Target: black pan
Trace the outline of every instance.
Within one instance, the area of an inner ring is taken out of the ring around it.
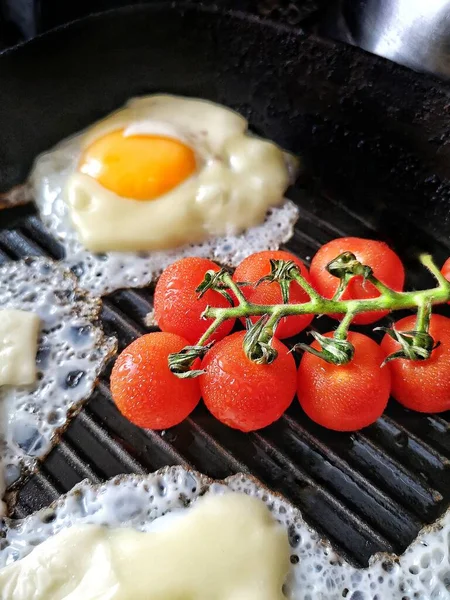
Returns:
[[[289,248],[306,260],[328,239],[346,234],[385,239],[399,251],[410,272],[409,286],[426,284],[414,260],[419,250],[431,250],[439,263],[449,255],[450,218],[449,91],[444,85],[356,50],[308,36],[293,28],[237,13],[189,5],[156,4],[105,13],[68,25],[0,55],[0,193],[24,181],[35,155],[121,105],[131,96],[162,91],[211,99],[239,110],[249,119],[253,129],[303,157],[307,173],[289,195],[300,204],[301,216]],[[84,411],[73,421],[60,444],[18,494],[17,517],[43,506],[84,478],[100,480],[122,472],[149,472],[169,463],[190,465],[217,479],[238,471],[248,471],[298,505],[308,521],[330,539],[354,564],[366,564],[371,553],[383,550],[402,552],[422,525],[436,519],[450,503],[448,414],[426,417],[405,410],[393,402],[378,423],[357,434],[335,434],[310,423],[295,401],[285,418],[261,432],[245,435],[222,426],[200,406],[189,420],[164,434],[143,432],[123,419],[110,401],[106,374]],[[0,212],[0,260],[41,253],[61,258],[61,246],[46,233],[31,205]],[[142,319],[151,306],[151,290],[117,292],[105,300],[104,321],[107,331],[117,333],[122,347],[145,330]],[[332,325],[323,318],[319,327],[328,328]]]

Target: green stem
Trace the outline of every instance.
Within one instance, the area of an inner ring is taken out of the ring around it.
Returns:
[[[221,324],[229,318],[231,318],[225,315],[218,315],[220,316],[212,317],[214,320],[209,327],[201,337],[198,342],[196,346],[204,346],[208,341],[211,335],[219,328]],[[228,273],[223,276],[223,280],[226,285],[229,289],[233,291],[239,302],[239,306],[244,307],[248,306],[247,300],[239,287]],[[202,316],[207,317],[207,313],[210,307],[208,307]]]
[[[240,306],[247,306],[248,302],[241,290],[238,284],[237,284],[228,273],[224,275],[223,280],[228,287],[235,295],[239,302]]]
[[[342,297],[348,285],[351,278],[346,277],[342,277],[339,282],[339,285],[332,299],[336,301],[340,300]]]
[[[415,330],[419,332],[428,333],[429,329],[431,314],[431,306],[428,302],[428,304],[424,304],[419,306],[417,313],[416,321]]]
[[[338,340],[346,340],[349,328],[349,327],[355,315],[355,313],[351,311],[348,311],[343,318],[340,323],[338,327],[334,333],[334,338]]]
[[[398,292],[395,291],[390,288],[384,284],[382,282],[372,275],[368,275],[367,279],[380,293],[381,294],[387,296],[391,298],[396,298]]]
[[[428,254],[422,254],[419,258],[421,264],[425,266],[436,279],[440,287],[448,287],[450,283],[444,276],[434,262],[432,256]]]
[[[261,336],[259,340],[267,344],[271,340],[274,335],[275,330],[278,323],[281,318],[276,310],[271,315],[264,328]]]
[[[309,302],[298,304],[258,305],[247,301],[239,306],[223,308],[208,307],[203,315],[208,318],[216,318],[220,317],[224,319],[237,318],[243,318],[277,313],[278,318],[295,315],[312,314],[346,314],[350,311],[355,315],[360,313],[372,311],[392,311],[417,308],[427,304],[440,304],[450,301],[450,282],[444,279],[438,287],[421,291],[399,292],[392,292],[388,294],[382,294],[378,297],[358,300],[333,300],[320,297]]]
[[[420,291],[398,292],[387,287],[374,276],[371,268],[358,262],[354,255],[348,252],[342,254],[327,266],[327,270],[342,281],[338,289],[342,292],[352,276],[361,275],[378,289],[380,296],[373,298],[342,300],[339,293],[330,299],[321,296],[300,273],[293,264],[273,260],[271,277],[282,283],[294,280],[309,294],[309,301],[298,304],[261,305],[252,303],[246,299],[239,286],[224,269],[217,282],[205,278],[206,286],[201,285],[198,289],[215,289],[212,284],[219,285],[216,291],[231,290],[240,304],[223,308],[208,306],[201,316],[213,321],[195,346],[186,348],[190,352],[172,355],[168,365],[180,377],[196,376],[200,371],[189,372],[193,359],[204,355],[210,337],[223,322],[229,319],[247,319],[253,316],[266,318],[255,325],[257,336],[252,342],[252,352],[258,351],[256,361],[269,364],[276,356],[276,352],[270,353],[272,340],[278,322],[285,317],[308,314],[317,315],[343,314],[342,319],[331,340],[317,333],[312,334],[323,345],[320,353],[301,343],[302,350],[311,351],[335,364],[344,364],[352,358],[354,349],[347,339],[348,330],[354,317],[363,312],[417,309],[416,331],[403,333],[394,329],[386,331],[401,344],[401,350],[388,357],[386,361],[400,357],[416,360],[426,360],[436,346],[428,332],[432,305],[450,302],[450,282],[442,275],[430,256],[425,254],[420,257],[421,263],[431,272],[438,282],[437,287]]]
[[[294,273],[293,278],[304,290],[309,296],[312,302],[319,302],[324,299],[309,283],[300,273]]]
[[[196,345],[199,346],[205,346],[208,341],[210,337],[220,326],[228,317],[221,315],[223,316],[216,317],[214,320],[199,340]]]

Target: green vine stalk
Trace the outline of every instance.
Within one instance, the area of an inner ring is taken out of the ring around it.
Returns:
[[[253,361],[264,364],[272,362],[276,357],[276,351],[270,346],[279,320],[285,317],[304,314],[321,315],[343,314],[342,318],[332,338],[327,338],[316,332],[311,333],[323,348],[318,351],[305,344],[299,344],[295,347],[319,355],[323,359],[338,365],[346,364],[352,359],[354,350],[347,338],[349,328],[356,315],[371,311],[393,311],[405,309],[417,309],[416,325],[414,331],[400,333],[394,329],[384,330],[401,344],[401,349],[386,359],[407,358],[414,361],[427,359],[436,346],[428,331],[432,305],[450,302],[450,284],[441,273],[429,254],[420,255],[420,262],[434,275],[438,285],[434,288],[417,291],[397,292],[386,286],[375,277],[370,266],[361,264],[351,252],[345,252],[329,263],[326,269],[340,280],[337,292],[332,299],[325,298],[317,292],[301,274],[297,266],[291,261],[271,260],[271,271],[269,275],[261,279],[256,285],[263,281],[278,282],[281,288],[284,303],[273,305],[253,304],[246,299],[240,287],[249,283],[236,283],[225,268],[217,272],[208,271],[197,290],[200,296],[210,289],[219,292],[230,301],[230,306],[223,308],[208,306],[201,317],[214,319],[196,345],[187,347],[180,352],[169,356],[169,368],[179,377],[195,377],[202,373],[198,370],[191,370],[193,362],[205,355],[211,345],[207,342],[216,329],[227,319],[247,319],[248,327],[244,342],[245,354]],[[379,297],[357,300],[341,300],[342,296],[350,280],[358,275],[375,286],[380,293]],[[309,301],[298,304],[289,304],[289,286],[292,281],[297,282],[309,296]],[[239,303],[234,307],[229,292],[233,293]],[[261,318],[253,325],[248,318],[256,316]]]

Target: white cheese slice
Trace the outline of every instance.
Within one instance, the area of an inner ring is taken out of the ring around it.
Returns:
[[[0,311],[0,386],[9,385],[17,386],[22,385],[28,385],[36,381],[36,359],[40,319],[36,314],[26,311],[5,309]]]

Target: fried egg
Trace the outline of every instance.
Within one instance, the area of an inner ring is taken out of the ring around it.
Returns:
[[[98,294],[107,293],[119,288],[143,286],[154,280],[167,265],[183,256],[205,256],[232,267],[252,252],[276,248],[291,237],[298,212],[294,204],[283,197],[296,172],[296,160],[273,143],[249,134],[247,119],[230,109],[202,100],[164,95],[155,95],[131,100],[125,107],[79,134],[63,142],[37,159],[29,179],[41,217],[51,232],[62,241],[66,254],[65,261],[79,277],[81,286]]]
[[[6,487],[12,486],[21,476],[35,467],[37,459],[42,459],[55,443],[58,434],[90,395],[103,366],[116,350],[116,340],[105,336],[98,322],[101,302],[77,288],[76,279],[71,272],[49,259],[33,258],[17,262],[7,262],[0,266],[0,311],[25,311],[38,317],[37,352],[35,360],[37,379],[28,385],[0,385],[0,467],[4,476],[0,483],[0,497]],[[36,349],[34,342],[33,357]]]
[[[290,570],[283,587],[286,598],[298,600],[341,600],[345,598],[356,600],[446,600],[448,596],[448,574],[450,566],[450,515],[449,511],[433,527],[425,528],[400,557],[384,554],[373,557],[368,568],[356,568],[337,555],[328,543],[305,523],[300,512],[279,495],[272,493],[256,480],[248,476],[239,474],[220,481],[214,481],[200,474],[175,465],[146,476],[128,475],[117,477],[101,485],[93,485],[84,481],[50,507],[19,521],[5,520],[2,543],[0,547],[0,567],[11,564],[30,554],[36,546],[68,528],[90,525],[99,525],[111,528],[132,528],[138,531],[149,532],[179,527],[191,505],[195,506],[200,497],[233,493],[255,497],[265,504],[286,532],[290,547]]]

